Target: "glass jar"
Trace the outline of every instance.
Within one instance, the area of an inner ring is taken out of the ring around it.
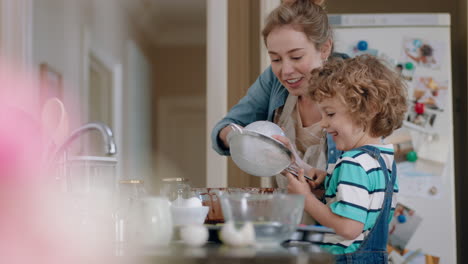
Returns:
[[[138,228],[138,220],[141,202],[147,195],[143,180],[130,179],[128,180],[123,180],[119,181],[117,203],[114,215],[115,229],[116,255],[122,254],[129,245],[137,242],[140,230]]]
[[[119,181],[118,192],[119,198],[121,201],[119,202],[129,202],[141,199],[147,195],[143,180],[133,179],[130,179],[126,180],[121,180]]]
[[[163,179],[162,180],[162,185],[160,191],[160,195],[165,197],[171,202],[175,200],[179,197],[182,198],[187,199],[194,196],[190,186],[189,179],[185,178],[165,178]]]

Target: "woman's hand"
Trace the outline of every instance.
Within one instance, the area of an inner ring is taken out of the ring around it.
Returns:
[[[326,171],[321,170],[314,168],[302,160],[297,153],[296,149],[294,147],[290,142],[288,138],[283,136],[277,135],[272,135],[273,138],[279,141],[283,144],[290,150],[293,155],[293,161],[296,165],[298,167],[306,171],[306,175],[313,181],[305,179],[310,187],[310,191],[312,191],[317,197],[321,197],[323,194],[323,183],[327,175]],[[286,176],[286,172],[281,173]]]
[[[273,135],[272,137],[277,140],[279,141],[288,148],[291,152],[293,156],[293,162],[299,167],[303,169],[307,172],[307,176],[310,176],[310,174],[308,173],[312,168],[313,170],[312,166],[311,166],[302,160],[300,156],[298,154],[296,149],[294,145],[290,143],[289,139],[286,137],[278,135]]]
[[[229,133],[233,130],[233,124],[227,126],[222,129],[221,130],[219,134],[219,138],[223,144],[225,146],[221,146],[227,149],[229,149],[229,144],[228,137]],[[239,125],[236,124],[237,127],[242,129],[243,127]]]
[[[293,155],[294,160],[293,161],[297,163],[302,161],[302,160],[297,153],[297,152],[293,144],[291,144],[289,139],[287,137],[279,135],[272,135],[272,139],[273,138],[279,141],[286,147],[290,150]],[[309,166],[310,168],[302,168],[305,169],[306,171],[309,170],[312,167],[310,166]],[[299,163],[298,165],[300,165]]]
[[[294,165],[293,166],[297,168],[298,167],[304,169],[304,171],[308,172],[313,168],[308,164],[301,159],[301,158],[298,154],[296,149],[294,145],[290,143],[289,139],[286,137],[278,135],[273,135],[272,137],[277,140],[279,141],[291,151],[292,155],[292,163],[294,163]],[[310,177],[309,173],[306,174]]]
[[[279,141],[284,145],[290,150],[292,151],[290,142],[288,138],[284,136],[278,135],[272,135],[272,139],[273,138]]]
[[[227,149],[229,148],[229,144],[227,138],[227,136],[232,129],[232,127],[228,125],[221,130],[219,134],[219,138],[223,144],[222,148],[223,147]]]

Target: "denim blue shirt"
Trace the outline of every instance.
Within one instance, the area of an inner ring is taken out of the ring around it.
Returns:
[[[218,136],[222,128],[225,127],[231,123],[235,123],[239,125],[244,126],[256,121],[263,120],[273,121],[275,110],[284,105],[289,94],[286,88],[281,84],[272,71],[271,66],[270,66],[261,74],[249,89],[247,93],[228,113],[225,117],[216,124],[212,131],[211,136],[213,149],[222,155],[230,155],[229,149],[223,148],[223,145]]]
[[[211,134],[212,146],[215,151],[222,155],[230,155],[229,149],[224,148],[222,143],[218,136],[221,130],[231,123],[233,123],[244,126],[256,121],[263,120],[273,121],[275,110],[284,105],[289,94],[287,90],[276,77],[273,72],[270,65],[257,79],[248,90],[247,94],[229,111],[227,115],[214,126]],[[328,163],[335,163],[342,152],[336,149],[336,146],[331,136],[327,135],[328,157]],[[347,54],[335,53],[331,56],[344,58],[348,58]]]

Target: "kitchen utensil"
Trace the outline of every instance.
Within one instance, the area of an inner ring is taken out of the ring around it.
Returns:
[[[120,247],[124,247],[130,243],[135,243],[139,238],[137,232],[139,212],[138,211],[141,206],[141,200],[148,196],[145,189],[143,180],[134,179],[119,180],[116,208],[114,214],[115,230],[115,238],[116,246]]]
[[[261,121],[263,122],[261,126],[254,125],[254,126],[243,128],[235,124],[231,124],[232,130],[228,135],[228,140],[230,147],[231,156],[235,164],[244,171],[252,175],[262,177],[268,177],[276,175],[286,170],[297,177],[300,168],[295,164],[291,151],[279,141],[270,136],[277,134],[281,135],[282,131],[275,128],[276,124],[265,121]],[[260,132],[255,131],[250,129],[258,129]],[[269,128],[265,128],[265,124],[268,124]],[[307,179],[312,180],[310,177],[305,176]]]
[[[284,241],[289,239],[296,230],[297,226],[300,222],[303,214],[304,206],[304,196],[292,194],[258,194],[239,193],[235,194],[225,194],[221,195],[221,204],[225,222],[232,221],[237,228],[249,222],[253,224],[255,232],[255,238],[257,243],[261,246],[277,246]]]
[[[170,202],[164,197],[153,197],[149,196],[140,200],[141,204],[139,212],[137,231],[140,244],[151,246],[161,246],[168,245],[172,238],[173,234],[173,222],[170,207]]]
[[[190,185],[190,180],[186,178],[166,178],[162,179],[162,186],[160,190],[160,195],[165,197],[169,199],[170,202],[174,201],[180,197],[180,198],[187,199],[193,196]]]

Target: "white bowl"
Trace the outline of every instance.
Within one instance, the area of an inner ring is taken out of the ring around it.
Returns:
[[[209,208],[209,206],[191,207],[181,207],[171,206],[171,212],[174,226],[175,225],[186,225],[199,224],[203,224],[208,214]]]

